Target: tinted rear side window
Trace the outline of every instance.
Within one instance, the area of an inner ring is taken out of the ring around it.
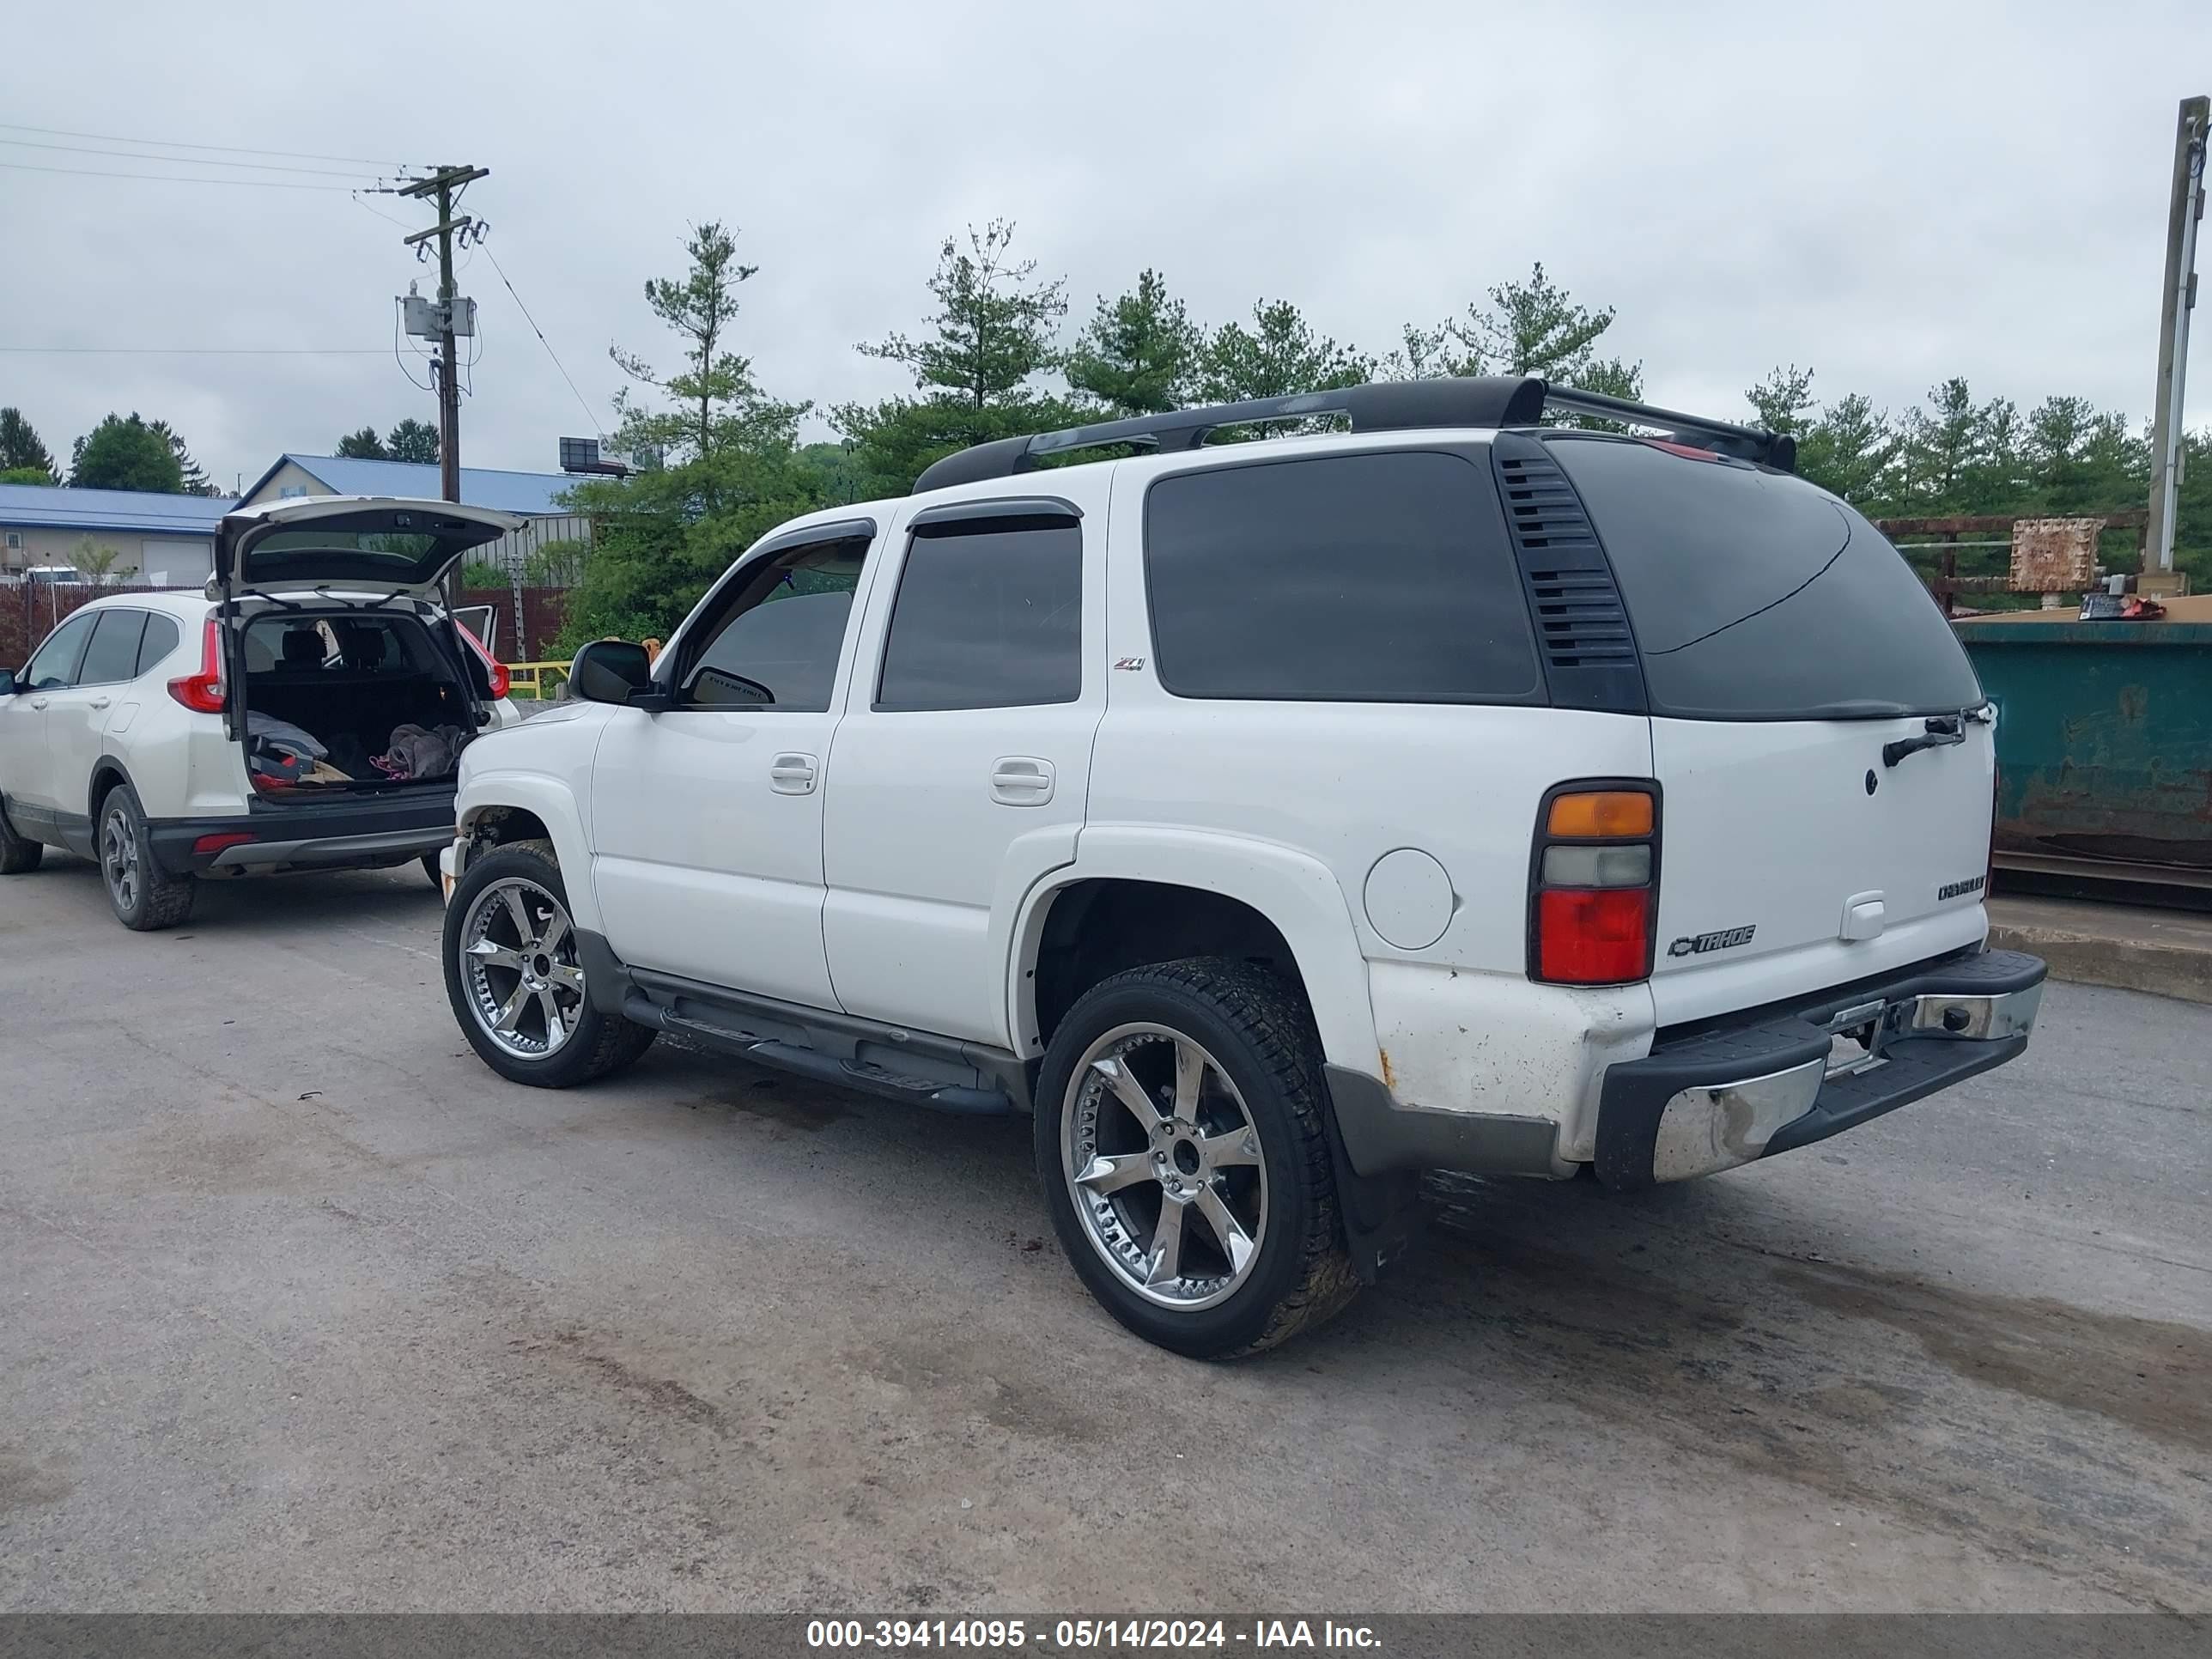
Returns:
[[[1332,456],[1235,466],[1171,476],[1154,483],[1146,500],[1146,567],[1158,672],[1166,690],[1183,697],[1425,702],[1537,701],[1540,684],[1527,608],[1490,473],[1454,453],[1401,452]]]
[[[149,613],[137,657],[137,674],[144,674],[173,653],[179,642],[179,629],[173,618],[156,613]]]
[[[1562,436],[1549,446],[1580,494],[1610,561],[1638,639],[1652,713],[1692,718],[1788,720],[1832,719],[1958,711],[1982,702],[1978,683],[1948,622],[1901,555],[1857,511],[1796,477],[1680,457],[1639,441]]]
[[[77,684],[86,685],[118,683],[134,678],[146,613],[136,610],[110,609],[100,612],[77,677]]]
[[[915,535],[906,562],[889,629],[876,708],[886,711],[942,710],[1042,705],[1077,701],[1081,692],[1081,531],[1076,524],[1052,524]]]

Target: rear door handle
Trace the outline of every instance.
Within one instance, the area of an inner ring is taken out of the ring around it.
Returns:
[[[1052,762],[1039,757],[1010,757],[995,760],[991,777],[991,796],[996,803],[1017,806],[1034,806],[1047,804],[1054,798],[1054,772]]]
[[[811,794],[816,787],[818,764],[815,757],[805,753],[788,752],[777,755],[773,758],[769,770],[771,787],[776,793],[795,795]]]
[[[106,709],[110,706],[111,699],[105,695],[89,700],[88,707],[95,710]]]

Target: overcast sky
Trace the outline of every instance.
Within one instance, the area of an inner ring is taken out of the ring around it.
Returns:
[[[1150,264],[1210,323],[1286,296],[1326,332],[1378,351],[1540,260],[1579,298],[1618,307],[1612,348],[1643,363],[1655,402],[1740,414],[1742,389],[1778,362],[1813,366],[1817,392],[1904,405],[1951,374],[2024,405],[2059,392],[2148,416],[2176,101],[2212,88],[2212,4],[1788,5],[1391,3],[779,3],[177,4],[98,0],[10,15],[0,170],[0,347],[355,349],[353,356],[0,355],[0,404],[20,404],[58,457],[109,409],[169,418],[218,483],[253,476],[284,450],[325,453],[342,431],[435,412],[392,358],[392,296],[425,275],[399,239],[430,215],[392,196],[353,200],[343,178],[157,162],[28,145],[143,148],[26,129],[492,169],[465,204],[592,409],[588,421],[482,251],[463,273],[483,329],[462,437],[467,464],[551,471],[557,436],[610,424],[613,343],[665,365],[675,354],[641,297],[644,277],[680,271],[687,221],[732,222],[750,264],[738,343],[770,392],[825,404],[902,390],[900,371],[852,348],[921,322],[937,244],[969,220],[1015,219],[1018,250],[1069,282],[1069,328]],[[299,181],[312,191],[64,175],[33,167]],[[2212,351],[2198,344],[2191,423],[2212,423]],[[385,167],[293,159],[367,178]],[[204,160],[287,161],[204,149]]]

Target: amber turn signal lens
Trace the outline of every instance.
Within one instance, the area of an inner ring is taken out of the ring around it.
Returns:
[[[1551,802],[1546,830],[1550,836],[1566,838],[1624,838],[1651,836],[1654,827],[1653,799],[1648,793],[1632,791],[1600,791],[1560,794]]]

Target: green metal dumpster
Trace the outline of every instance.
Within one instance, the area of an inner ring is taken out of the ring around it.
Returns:
[[[1996,743],[1999,772],[1995,839],[2000,863],[2021,867],[2134,866],[2141,876],[2197,886],[2212,884],[2212,623],[1993,621],[1962,620],[1954,626],[1996,708]]]

